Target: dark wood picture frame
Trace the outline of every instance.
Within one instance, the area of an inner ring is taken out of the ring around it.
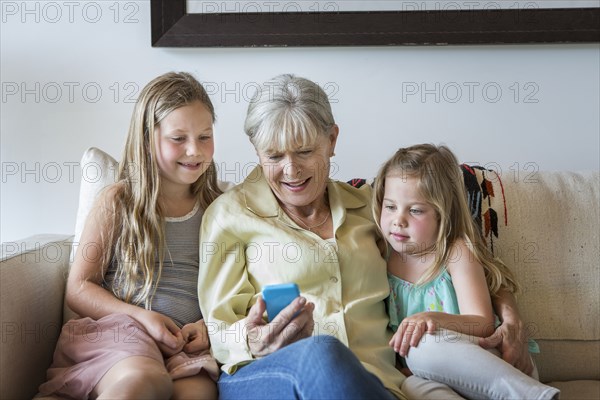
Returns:
[[[273,12],[259,13],[187,14],[186,0],[151,0],[152,47],[283,47],[306,46],[370,46],[415,45],[563,43],[581,43],[600,42],[600,8],[524,9],[405,11],[331,12],[309,12],[291,13]]]

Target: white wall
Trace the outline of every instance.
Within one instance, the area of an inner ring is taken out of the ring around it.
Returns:
[[[36,233],[71,233],[74,229],[80,174],[77,164],[86,147],[97,146],[119,158],[133,105],[130,101],[152,77],[172,69],[193,72],[211,91],[218,115],[216,161],[226,172],[222,177],[238,182],[256,158],[241,129],[248,100],[256,83],[286,71],[302,75],[322,84],[330,95],[341,132],[334,169],[335,178],[373,177],[380,163],[398,147],[419,142],[446,143],[454,149],[461,161],[479,162],[500,170],[504,179],[522,179],[524,174],[536,170],[599,169],[600,49],[599,44],[573,45],[334,48],[168,49],[150,47],[149,1],[20,2],[2,1],[1,38],[1,216],[0,241],[14,241]]]

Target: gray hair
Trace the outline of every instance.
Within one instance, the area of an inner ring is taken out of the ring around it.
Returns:
[[[319,135],[329,136],[335,123],[327,94],[315,83],[307,79],[288,74],[284,74],[267,81],[258,88],[249,105],[245,122],[244,129],[251,142],[257,150],[284,151],[298,148],[313,144]]]

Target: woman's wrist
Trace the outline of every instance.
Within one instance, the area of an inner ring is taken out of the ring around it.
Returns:
[[[519,313],[513,293],[505,290],[506,289],[501,289],[496,295],[493,299],[493,305],[496,312],[498,316],[502,322],[515,323],[521,323],[521,317]]]

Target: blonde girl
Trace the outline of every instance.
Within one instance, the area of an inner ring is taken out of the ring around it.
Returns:
[[[476,398],[508,399],[512,398],[547,399],[558,398],[558,390],[540,383],[479,346],[476,338],[487,337],[494,332],[496,325],[491,296],[497,296],[501,290],[517,293],[518,285],[511,271],[488,251],[468,208],[462,174],[455,156],[447,147],[422,144],[398,150],[395,155],[382,166],[375,181],[373,206],[374,217],[388,245],[388,279],[391,291],[388,300],[391,327],[395,332],[389,344],[405,360],[405,373],[446,384],[463,396],[471,399]]]
[[[220,194],[213,160],[214,146],[213,138],[214,108],[203,86],[189,73],[167,73],[149,82],[140,94],[134,109],[119,172],[119,180],[101,193],[87,219],[67,283],[66,300],[70,308],[83,318],[69,321],[63,328],[48,375],[48,381],[39,387],[41,394],[81,399],[94,398],[120,399],[216,398],[217,365],[210,353],[207,333],[198,304],[197,285],[199,254],[199,228],[203,211]]]

